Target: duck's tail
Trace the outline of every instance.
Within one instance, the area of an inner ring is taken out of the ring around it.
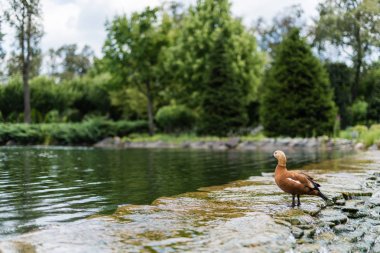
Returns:
[[[321,192],[319,188],[320,186],[319,184],[313,181],[312,182],[313,184],[318,193],[317,193],[319,197],[321,197],[324,201],[328,201],[329,199]]]
[[[324,201],[328,201],[329,200],[318,188],[318,191],[319,195],[317,196],[321,197]]]

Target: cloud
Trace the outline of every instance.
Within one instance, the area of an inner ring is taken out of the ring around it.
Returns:
[[[64,44],[76,43],[80,46],[87,44],[93,48],[99,57],[101,54],[101,48],[106,37],[105,26],[105,21],[111,19],[116,15],[125,13],[129,14],[133,12],[142,10],[147,6],[157,6],[164,0],[141,0],[137,1],[127,0],[53,0],[49,1],[43,1],[43,14],[45,35],[42,40],[42,47],[45,52],[50,48],[57,48]],[[313,0],[268,0],[264,1],[260,0],[232,0],[232,10],[234,15],[242,17],[245,24],[249,26],[253,21],[259,17],[263,17],[269,20],[284,8],[296,4],[300,3],[304,9],[307,16],[317,15],[315,9],[319,1]],[[187,5],[196,3],[196,0],[185,0],[181,1]]]

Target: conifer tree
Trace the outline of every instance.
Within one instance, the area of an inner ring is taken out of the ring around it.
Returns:
[[[197,125],[198,133],[205,135],[225,136],[243,126],[248,122],[247,111],[248,102],[256,99],[256,93],[263,64],[262,56],[258,52],[254,36],[247,31],[239,19],[232,17],[229,0],[199,0],[195,7],[191,7],[184,21],[173,55],[173,64],[172,68],[183,85],[186,98],[193,98],[184,102],[199,112],[200,119]]]
[[[300,37],[298,28],[290,31],[283,41],[277,49],[272,67],[267,71],[263,85],[263,89],[261,111],[261,121],[268,136],[289,136],[293,137],[297,136],[308,137],[330,134],[333,130],[334,122],[337,110],[333,101],[333,95],[326,72],[317,58],[312,53],[310,48],[304,39]]]

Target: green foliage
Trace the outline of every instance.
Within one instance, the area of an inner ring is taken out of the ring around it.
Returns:
[[[364,85],[366,88],[366,97],[367,97],[366,101],[368,102],[367,115],[367,119],[371,122],[380,122],[380,66],[379,64],[375,64],[368,72],[365,77],[363,81]]]
[[[169,106],[165,106],[160,108],[157,113],[155,117],[156,121],[157,121],[159,126],[166,132],[179,132],[188,131],[192,129],[196,120],[194,113],[186,107],[182,105],[173,105]]]
[[[54,122],[59,121],[79,121],[89,114],[108,116],[117,120],[120,116],[119,110],[111,105],[111,99],[109,94],[111,89],[111,78],[109,74],[105,73],[94,77],[86,76],[82,78],[77,78],[57,84],[52,78],[41,76],[34,78],[30,81],[32,112],[33,122],[40,123],[45,121],[51,122],[52,113],[55,113]],[[23,92],[21,78],[17,76],[9,80],[7,84],[0,86],[0,110],[5,120],[11,122],[19,122],[19,116],[23,111]]]
[[[71,108],[77,110],[80,114],[80,118],[82,118],[88,114],[100,115],[117,116],[117,112],[114,112],[111,104],[111,100],[109,94],[111,79],[109,74],[105,73],[105,74],[100,75],[93,78],[88,76],[81,78],[76,78],[72,80],[67,81],[62,84],[64,90],[66,88],[66,93],[70,94],[71,98]]]
[[[92,118],[81,123],[61,123],[39,124],[8,124],[0,123],[0,144],[3,145],[10,141],[17,144],[43,144],[66,145],[88,145],[93,144],[106,137],[113,136],[121,136],[128,135],[132,133],[143,133],[148,131],[147,123],[144,121],[129,122],[131,121],[120,121],[116,122],[112,121],[108,121],[102,118]]]
[[[305,137],[318,136],[332,133],[336,114],[336,110],[333,99],[326,72],[317,58],[313,56],[310,48],[307,44],[304,39],[300,38],[299,30],[293,29],[278,47],[275,56],[272,66],[267,72],[263,85],[263,89],[261,109],[261,122],[265,128],[265,132],[270,136],[301,136]]]
[[[163,50],[169,43],[168,35],[171,26],[171,22],[165,14],[160,20],[158,8],[150,9],[149,7],[140,13],[135,12],[129,17],[125,15],[119,16],[106,25],[107,37],[103,47],[104,57],[104,64],[116,80],[121,86],[125,85],[129,88],[136,88],[146,96],[147,106],[147,111],[151,135],[154,131],[153,116],[155,111],[153,101],[157,98],[159,91],[163,89],[162,79],[165,74],[161,66]]]
[[[341,54],[344,54],[350,58],[353,64],[354,72],[354,79],[351,91],[353,100],[355,100],[359,95],[363,70],[366,64],[366,59],[370,57],[372,52],[379,49],[380,31],[380,6],[378,0],[325,0],[318,5],[319,19],[315,19],[314,36],[314,43],[320,51],[323,51],[334,46],[339,50]]]
[[[334,92],[334,101],[338,108],[338,112],[341,120],[341,124],[342,128],[344,128],[352,124],[352,115],[350,114],[349,107],[352,103],[352,97],[351,92],[353,81],[353,70],[344,63],[338,63],[340,62],[332,63],[328,62],[326,65],[327,73],[328,71],[331,86]]]
[[[340,137],[342,138],[351,139],[355,139],[355,141],[363,143],[366,147],[368,147],[374,144],[376,144],[380,149],[380,126],[379,124],[375,124],[368,128],[363,125],[358,125],[354,127],[349,128],[344,131],[342,131]]]
[[[349,109],[350,112],[352,116],[353,120],[356,124],[365,124],[367,120],[367,113],[368,103],[365,101],[361,99],[357,99],[352,105]]]
[[[213,0],[198,1],[195,7],[190,8],[188,15],[184,19],[176,45],[172,49],[171,66],[177,77],[184,87],[181,91],[184,97],[180,101],[192,108],[199,108],[201,118],[199,122],[198,130],[200,134],[223,135],[233,132],[247,123],[247,104],[257,98],[257,90],[263,61],[261,55],[257,52],[255,38],[245,29],[240,20],[232,18],[229,1],[225,0],[214,1]]]

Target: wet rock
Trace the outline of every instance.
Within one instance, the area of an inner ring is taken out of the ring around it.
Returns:
[[[380,241],[379,241],[375,243],[372,248],[372,252],[376,253],[380,253]]]
[[[304,230],[304,236],[307,238],[313,238],[316,232],[316,229],[307,229],[309,230]]]
[[[313,244],[304,244],[301,246],[297,248],[298,252],[303,253],[312,253],[321,252],[321,245],[320,245],[316,243],[311,243]]]
[[[240,142],[240,138],[232,138],[228,140],[225,144],[226,147],[227,145],[227,148],[232,149],[237,147]]]
[[[365,149],[365,145],[362,143],[358,143],[355,145],[355,149],[358,150],[364,150]]]
[[[359,210],[359,208],[351,206],[344,206],[346,207],[342,207],[341,210],[344,212],[353,213],[357,213]]]
[[[342,192],[342,194],[344,198],[344,199],[348,200],[352,199],[356,197],[361,197],[366,196],[368,197],[372,196],[372,192],[368,191],[352,191],[348,192]]]
[[[346,202],[345,199],[339,199],[335,201],[335,204],[341,206],[345,205]]]
[[[361,211],[354,213],[350,213],[346,216],[348,216],[348,218],[352,219],[356,219],[365,217],[369,214],[366,213],[368,212]]]
[[[124,145],[120,137],[108,137],[95,144],[94,147],[101,148],[122,148]]]
[[[340,212],[341,211],[331,210],[324,210],[321,212],[320,219],[321,221],[327,223],[333,223],[334,225],[343,224],[347,222],[348,217]]]
[[[348,240],[350,242],[355,243],[361,240],[361,239],[364,235],[364,231],[358,230],[356,230],[352,232],[345,235],[344,238]]]
[[[259,146],[257,142],[247,141],[245,142],[243,142],[238,145],[237,149],[244,150],[254,150],[258,149],[258,145]]]
[[[297,239],[301,238],[304,234],[304,231],[303,230],[299,228],[294,226],[295,227],[292,227],[291,231],[294,237]]]
[[[355,231],[355,227],[354,227],[350,225],[337,225],[334,227],[334,231],[337,233],[342,233],[351,232]]]
[[[369,205],[372,207],[376,206],[380,206],[380,191],[379,191],[375,193],[374,193],[372,197],[369,200]]]

